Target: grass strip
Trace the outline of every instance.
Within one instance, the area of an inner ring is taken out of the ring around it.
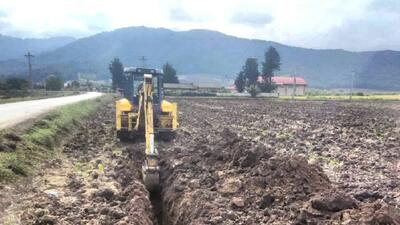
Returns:
[[[100,98],[84,101],[60,107],[44,116],[44,117],[22,132],[14,129],[8,129],[0,131],[0,183],[8,182],[12,182],[22,177],[31,175],[44,161],[53,157],[56,151],[54,151],[71,132],[99,109],[103,105],[111,101],[112,96],[104,96]]]

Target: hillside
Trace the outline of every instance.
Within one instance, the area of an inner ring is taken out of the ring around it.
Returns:
[[[0,34],[0,60],[5,60],[17,58],[23,58],[23,55],[29,51],[34,54],[38,54],[58,48],[74,41],[75,39],[71,37],[58,37],[42,39],[24,39],[6,36]]]
[[[400,52],[390,51],[366,52],[352,52],[341,50],[315,50],[288,46],[273,42],[239,38],[208,30],[196,30],[177,32],[165,29],[160,29],[141,27],[130,27],[102,33],[78,40],[52,51],[37,56],[34,60],[35,75],[40,78],[51,72],[57,72],[69,78],[74,78],[77,72],[97,73],[99,78],[105,78],[109,76],[107,68],[108,64],[113,57],[119,57],[125,65],[140,65],[138,58],[144,55],[148,60],[147,65],[154,67],[160,67],[167,61],[173,64],[181,75],[201,74],[205,76],[216,76],[221,79],[234,78],[247,57],[256,57],[262,60],[264,51],[270,46],[277,48],[282,58],[282,67],[281,74],[293,73],[296,67],[299,74],[307,79],[312,87],[335,88],[349,87],[352,69],[356,71],[355,82],[356,87],[363,88],[392,90],[400,88]],[[19,60],[9,60],[0,63],[0,74],[23,74],[26,69],[26,62]]]

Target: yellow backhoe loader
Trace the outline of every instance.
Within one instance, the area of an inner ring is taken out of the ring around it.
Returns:
[[[144,135],[146,144],[145,151],[145,159],[143,163],[142,170],[143,180],[148,190],[153,191],[159,189],[159,155],[155,143],[155,136],[165,140],[169,140],[174,137],[178,125],[177,118],[177,104],[169,102],[163,99],[163,71],[156,69],[151,69],[130,67],[124,69],[124,76],[126,80],[123,90],[124,97],[116,102],[116,127],[117,137],[122,141]]]

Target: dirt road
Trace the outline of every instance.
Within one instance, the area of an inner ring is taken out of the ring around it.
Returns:
[[[28,101],[16,102],[14,103],[0,104],[0,129],[12,126],[28,119],[34,118],[59,106],[77,102],[94,98],[98,97],[102,95],[101,93],[94,92],[90,92],[84,94],[72,96],[46,99]]]

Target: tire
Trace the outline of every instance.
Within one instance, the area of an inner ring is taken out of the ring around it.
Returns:
[[[160,132],[159,135],[158,135],[161,140],[168,142],[173,140],[174,138],[175,140],[176,134],[175,132]]]
[[[127,142],[131,139],[130,138],[129,132],[119,131],[117,131],[117,138],[122,142]]]

